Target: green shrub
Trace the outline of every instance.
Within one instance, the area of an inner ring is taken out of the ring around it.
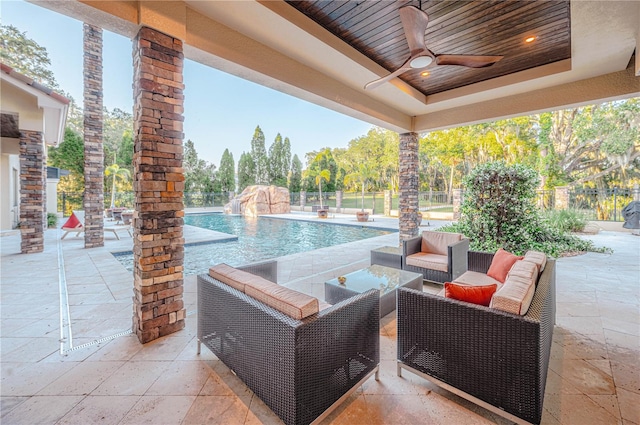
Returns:
[[[53,213],[47,213],[47,226],[50,228],[55,228],[57,225],[57,214]]]
[[[583,212],[573,209],[567,209],[565,210],[548,210],[543,213],[543,217],[550,226],[562,232],[582,232],[587,224],[586,218]]]
[[[522,256],[528,250],[535,250],[543,252],[552,257],[557,257],[564,253],[580,251],[605,251],[595,247],[592,242],[567,234],[566,231],[553,226],[541,216],[534,202],[538,179],[535,171],[520,164],[508,165],[501,161],[482,164],[474,169],[464,180],[465,193],[461,209],[461,218],[459,222],[442,228],[441,230],[462,233],[470,239],[470,249],[477,251],[495,252],[499,247]]]

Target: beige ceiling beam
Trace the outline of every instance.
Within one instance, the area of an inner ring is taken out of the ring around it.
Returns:
[[[415,123],[417,132],[425,132],[532,114],[548,111],[581,106],[615,100],[640,96],[640,76],[635,75],[634,65],[625,70],[583,80],[543,89],[463,106],[435,112],[416,117]]]

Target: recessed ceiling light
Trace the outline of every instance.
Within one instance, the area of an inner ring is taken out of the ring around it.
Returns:
[[[533,36],[531,36],[524,39],[525,43],[530,43],[536,40],[537,37]]]
[[[428,77],[430,74],[430,72],[428,71],[424,71],[419,74],[423,77]]]

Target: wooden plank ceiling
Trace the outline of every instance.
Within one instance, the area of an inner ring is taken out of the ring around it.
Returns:
[[[409,56],[409,50],[398,12],[399,7],[410,4],[420,8],[429,15],[429,24],[425,34],[426,46],[436,54],[504,55],[501,61],[488,68],[475,69],[458,66],[432,64],[427,69],[429,73],[428,77],[421,76],[421,70],[410,70],[399,77],[424,94],[429,95],[570,58],[571,54],[570,4],[568,0],[467,0],[383,1],[353,1],[313,0],[309,1],[286,1],[292,6],[359,51],[391,72],[400,67]],[[536,36],[535,41],[530,43],[523,41],[530,36]]]

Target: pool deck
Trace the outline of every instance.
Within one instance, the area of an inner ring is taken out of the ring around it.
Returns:
[[[59,230],[46,230],[44,253],[20,255],[20,237],[15,233],[0,237],[1,269],[1,330],[0,334],[1,398],[0,422],[10,424],[79,424],[96,423],[127,424],[151,423],[166,424],[281,424],[278,418],[208,350],[196,356],[196,275],[184,276],[184,299],[187,312],[186,329],[142,346],[130,332],[132,308],[132,275],[110,253],[131,250],[132,240],[126,235],[119,241],[107,233],[104,247],[85,250],[83,237],[68,236],[61,242]],[[606,230],[588,237],[598,245],[614,248],[613,254],[587,254],[557,260],[557,324],[554,334],[542,423],[551,425],[594,424],[640,425],[640,238],[629,233]],[[381,379],[368,381],[322,424],[407,424],[414,423],[505,424],[511,423],[405,372],[402,378],[395,376],[396,334],[394,312],[381,320]],[[323,298],[323,281],[368,266],[370,250],[385,245],[398,245],[398,233],[278,258],[280,283]],[[185,243],[203,242],[227,236],[185,225]],[[398,219],[377,217],[366,226],[398,229]],[[324,222],[360,225],[353,216],[335,215]],[[68,293],[69,327],[64,323],[60,292]],[[318,221],[313,215],[291,214],[285,218]],[[443,222],[430,221],[431,226],[421,226],[421,230],[434,229]],[[439,286],[424,284],[424,291],[437,291]],[[62,330],[69,328],[73,333],[61,341]]]

